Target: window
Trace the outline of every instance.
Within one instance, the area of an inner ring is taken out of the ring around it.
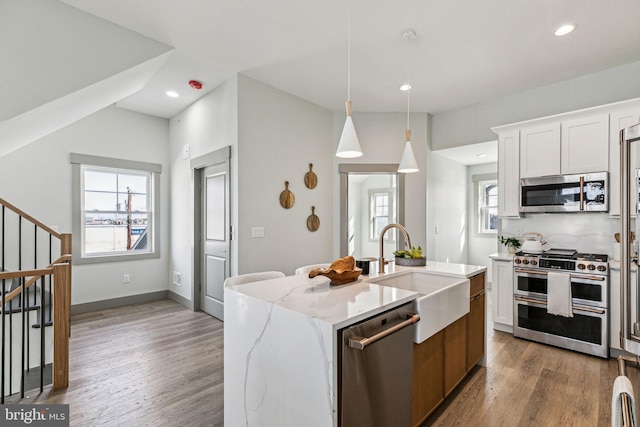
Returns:
[[[73,196],[74,212],[73,227],[74,253],[81,255],[73,259],[79,263],[114,261],[159,257],[159,177],[162,165],[91,156],[72,154],[71,159],[73,167]]]
[[[378,240],[383,228],[389,224],[395,222],[394,209],[394,193],[393,189],[369,190],[369,196],[370,240]],[[385,236],[385,240],[393,240],[393,233],[389,233]]]
[[[497,181],[493,180],[478,182],[479,195],[478,199],[479,203],[479,233],[497,233],[498,225],[498,188]]]

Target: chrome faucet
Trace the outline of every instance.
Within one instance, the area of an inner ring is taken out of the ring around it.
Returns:
[[[382,229],[380,236],[380,256],[378,260],[378,273],[384,273],[384,267],[386,263],[384,257],[384,236],[386,231],[392,228],[396,228],[400,230],[404,235],[406,239],[406,245],[408,245],[408,248],[411,249],[411,241],[408,230],[404,226],[397,224],[391,223],[393,224],[389,224]]]

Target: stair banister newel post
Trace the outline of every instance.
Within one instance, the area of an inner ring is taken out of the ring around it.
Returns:
[[[70,299],[68,293],[70,289],[71,271],[71,263],[62,263],[53,265],[54,287],[54,293],[53,302],[54,306],[53,331],[54,340],[53,357],[53,389],[55,390],[68,387],[69,375],[69,346],[70,326],[69,319],[70,305],[69,303]]]
[[[61,255],[67,255],[72,256],[72,233],[65,233],[61,235]],[[69,268],[67,284],[68,289],[66,290],[68,311],[67,310],[68,318],[68,336],[71,336],[71,330],[70,326],[71,318],[71,287],[72,281],[71,272],[71,268]],[[68,261],[70,266],[71,260]]]

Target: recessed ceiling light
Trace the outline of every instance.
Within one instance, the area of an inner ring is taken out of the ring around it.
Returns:
[[[170,97],[175,98],[179,97],[179,94],[177,92],[173,91],[168,91],[167,90],[166,95]]]
[[[563,25],[556,30],[554,34],[557,36],[562,36],[568,34],[574,30],[575,26],[571,24],[565,24],[567,25]]]
[[[489,154],[481,153],[479,154],[477,154],[476,157],[481,158],[487,157],[488,155]]]
[[[405,83],[401,85],[400,84],[399,89],[402,91],[407,91],[411,89],[411,85],[409,83]]]

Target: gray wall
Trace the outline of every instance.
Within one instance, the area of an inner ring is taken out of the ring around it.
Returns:
[[[452,111],[433,115],[431,130],[431,149],[436,150],[494,140],[496,136],[490,129],[495,126],[562,113],[629,99],[640,97],[640,61],[577,78],[511,95]]]
[[[467,167],[467,188],[468,246],[468,251],[467,263],[474,265],[480,265],[489,266],[490,262],[489,255],[497,252],[499,247],[497,238],[497,234],[480,234],[477,232],[479,227],[478,208],[478,189],[472,178],[476,175],[495,174],[495,179],[497,179],[497,163],[488,163],[490,164],[476,165]],[[491,282],[491,269],[487,270],[487,280]]]
[[[156,259],[82,265],[73,266],[72,305],[167,290],[169,280],[168,264],[169,256],[169,191],[168,120],[124,110],[112,105],[50,135],[0,158],[0,180],[3,184],[1,197],[47,225],[57,227],[60,232],[71,233],[71,165],[69,159],[70,152],[130,160],[139,160],[161,164],[163,169],[161,176],[161,257]],[[123,284],[123,273],[130,274],[131,283]],[[74,248],[75,253],[79,255],[79,248]]]
[[[406,114],[400,113],[353,113],[353,121],[364,155],[358,158],[352,159],[342,159],[334,157],[334,194],[333,203],[335,228],[333,241],[334,251],[334,257],[340,256],[339,241],[339,215],[340,201],[338,164],[343,163],[347,164],[366,163],[399,163],[405,143]],[[425,246],[426,238],[426,195],[428,143],[428,115],[423,113],[412,113],[410,117],[410,125],[412,132],[412,146],[420,171],[405,175],[405,225],[410,233],[412,242],[416,246]],[[345,121],[345,114],[337,112],[333,114],[333,141],[332,156],[335,152]]]
[[[429,191],[427,215],[427,259],[443,262],[467,263],[467,170],[466,166],[455,162],[437,154],[431,153],[428,169],[428,187]],[[434,230],[438,227],[438,233]]]
[[[334,156],[332,140],[332,112],[302,99],[291,95],[244,76],[239,76],[239,98],[238,102],[239,120],[238,163],[238,274],[276,269],[290,275],[300,266],[331,261],[331,247],[334,224],[332,216],[332,168]],[[285,180],[290,182],[289,188],[295,196],[295,205],[289,209],[284,209],[279,202],[279,195],[285,188]],[[309,163],[313,163],[313,170],[318,178],[317,188],[309,189],[304,185],[304,176],[309,170]],[[315,232],[308,231],[306,224],[313,205],[320,220],[320,228]],[[251,227],[264,227],[265,238],[251,238]]]
[[[171,291],[192,301],[194,238],[194,175],[190,165],[190,159],[183,159],[182,152],[184,145],[189,145],[191,158],[196,158],[227,146],[232,146],[232,155],[230,168],[231,188],[231,225],[237,226],[237,170],[237,80],[234,78],[224,83],[171,119],[170,124],[170,144],[169,155],[171,163],[171,255],[170,270],[182,273],[182,285],[169,284]],[[231,260],[238,258],[236,241],[231,241]],[[231,263],[231,275],[237,274],[237,266]]]

